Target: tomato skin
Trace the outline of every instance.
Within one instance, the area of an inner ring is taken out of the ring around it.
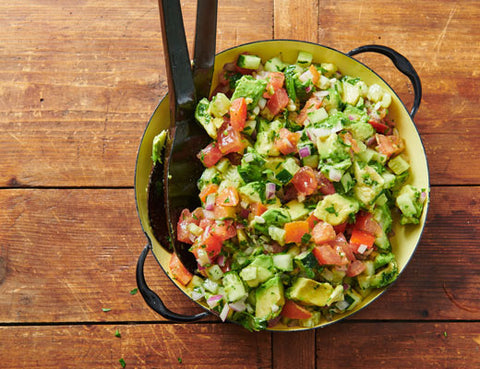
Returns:
[[[266,91],[264,92],[263,97],[267,99],[271,97],[278,89],[282,88],[283,84],[284,84],[285,76],[282,72],[270,72],[269,74],[267,88],[266,86]]]
[[[335,188],[333,184],[324,174],[319,171],[315,172],[318,185],[318,191],[324,195],[328,195],[336,193],[336,192]]]
[[[174,279],[179,281],[182,285],[186,286],[189,283],[193,276],[185,267],[181,262],[176,253],[173,253],[171,257],[169,262],[169,266],[170,272],[171,272]]]
[[[295,221],[289,222],[284,224],[285,236],[285,243],[302,243],[302,238],[305,234],[309,232],[309,223],[306,221]]]
[[[212,228],[214,226],[209,226],[201,236],[197,238],[190,249],[190,251],[194,254],[196,258],[198,263],[203,266],[213,261],[219,254],[221,250],[222,246],[222,241],[220,237],[213,233]]]
[[[225,122],[218,131],[217,136],[217,143],[219,151],[224,155],[235,152],[238,153],[242,153],[246,146],[241,134],[237,131],[227,122]]]
[[[333,226],[326,222],[322,221],[318,221],[316,225],[313,227],[312,232],[312,238],[314,242],[318,245],[324,244],[335,240],[336,236],[335,230],[334,230]]]
[[[273,115],[277,115],[278,114],[287,106],[289,102],[289,98],[287,93],[285,89],[281,88],[276,91],[275,92],[268,101],[266,106]]]
[[[234,207],[238,205],[239,201],[239,196],[238,192],[235,187],[231,186],[226,188],[225,188],[221,191],[220,192],[217,197],[215,203],[217,206]]]
[[[312,314],[312,313],[302,306],[291,300],[287,299],[286,300],[281,312],[281,316],[291,319],[307,319],[311,318]]]
[[[371,119],[367,122],[370,124],[371,124],[374,129],[379,133],[386,133],[390,128],[389,126],[378,121]]]
[[[335,249],[341,249],[347,259],[351,262],[355,261],[356,259],[354,252],[355,252],[357,248],[356,247],[349,244],[346,239],[343,233],[338,233],[334,241],[329,244]]]
[[[216,236],[221,240],[223,241],[227,240],[236,236],[237,232],[232,220],[226,220],[228,221],[219,222],[215,222],[215,224],[212,224],[211,229],[212,234]]]
[[[342,258],[333,248],[328,245],[320,245],[322,246],[317,246],[313,248],[313,253],[317,260],[320,265],[345,265],[347,261],[346,258]]]
[[[230,111],[230,123],[234,130],[238,132],[242,131],[244,129],[247,116],[247,105],[246,101],[244,97],[240,97],[232,101],[229,111]]]
[[[208,168],[213,166],[214,165],[223,157],[223,153],[219,150],[218,145],[215,144],[215,143],[211,143],[208,145],[197,154],[198,159],[200,159],[204,166]]]
[[[373,235],[360,229],[354,228],[352,232],[352,234],[350,238],[350,244],[351,244],[357,247],[357,251],[359,246],[363,245],[367,246],[368,249],[372,248],[376,237]]]
[[[356,260],[349,264],[346,274],[349,277],[354,277],[360,274],[366,269],[366,265],[361,261],[360,260]]]
[[[362,212],[356,215],[356,221],[354,225],[354,228],[371,234],[377,236],[381,233],[382,229],[378,222],[374,219],[372,214],[367,212]]]
[[[275,139],[274,145],[284,156],[297,151],[297,144],[300,138],[300,132],[292,132],[285,128],[281,128],[279,132],[279,137]]]
[[[179,220],[177,224],[177,240],[185,243],[192,244],[193,242],[191,239],[191,234],[188,230],[188,226],[190,223],[199,224],[199,219],[193,216],[188,209],[184,209],[181,213]]]
[[[207,196],[211,194],[215,194],[218,190],[218,185],[213,183],[210,183],[203,188],[199,195],[200,200],[204,203],[205,203]]]
[[[305,166],[301,167],[293,177],[291,181],[298,193],[305,195],[310,195],[314,193],[317,189],[318,183],[316,178],[315,171],[311,167]]]

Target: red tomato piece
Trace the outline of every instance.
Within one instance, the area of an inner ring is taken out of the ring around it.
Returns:
[[[404,149],[404,144],[402,140],[399,136],[393,135],[386,136],[378,133],[375,136],[377,143],[376,147],[377,151],[389,157],[395,154],[401,153]]]
[[[185,243],[192,244],[193,242],[191,239],[191,234],[188,230],[188,225],[193,222],[195,225],[199,225],[199,218],[195,219],[195,217],[190,213],[189,209],[184,209],[181,213],[179,220],[177,224],[177,240]]]
[[[334,230],[333,226],[326,222],[322,221],[318,221],[316,225],[313,227],[312,232],[312,238],[314,242],[318,245],[324,244],[335,240],[336,236],[335,230]]]
[[[354,277],[360,274],[366,269],[366,265],[361,261],[360,260],[356,260],[349,264],[346,274],[349,277]]]
[[[179,281],[184,286],[188,284],[192,278],[193,276],[185,267],[181,262],[177,255],[173,253],[170,259],[169,266],[170,271],[174,279]]]
[[[239,202],[239,196],[238,192],[235,187],[231,186],[225,188],[219,192],[218,196],[217,196],[215,204],[218,206],[233,207],[237,206]]]
[[[314,193],[317,189],[318,183],[316,178],[315,171],[311,167],[305,166],[301,167],[293,177],[291,181],[298,193],[305,195],[310,195]]]
[[[282,316],[291,319],[307,319],[311,318],[312,314],[312,313],[302,306],[291,300],[287,299],[286,299],[283,307],[281,313]]]
[[[370,119],[368,123],[372,125],[372,126],[376,131],[377,132],[382,133],[382,134],[387,132],[388,131],[390,127],[387,125],[378,121],[371,119]]]
[[[227,240],[236,236],[237,232],[232,220],[226,220],[228,221],[219,222],[215,222],[215,224],[212,224],[211,229],[212,234],[216,236],[222,240],[223,241]]]
[[[356,217],[356,221],[354,225],[354,228],[358,229],[371,234],[377,236],[381,233],[382,229],[379,223],[374,219],[372,214],[367,212],[360,212],[362,213],[358,213]]]
[[[205,167],[210,167],[216,164],[223,156],[222,152],[219,149],[218,145],[214,143],[211,143],[208,145],[197,154],[197,156],[201,161]]]
[[[348,222],[345,222],[343,223],[333,227],[336,233],[341,233],[345,232]]]
[[[336,193],[336,192],[335,188],[333,184],[324,174],[319,171],[315,172],[318,185],[318,190],[324,195],[328,195]]]
[[[295,121],[298,124],[303,125],[305,121],[308,117],[308,113],[312,112],[319,109],[322,103],[322,100],[315,96],[311,96],[307,101],[302,109],[300,113],[297,117]]]
[[[285,89],[284,88],[280,88],[274,93],[268,101],[266,106],[273,115],[277,115],[278,114],[287,106],[289,102],[289,98],[287,93]]]
[[[240,97],[232,101],[229,111],[230,111],[230,123],[234,130],[239,132],[244,129],[247,115],[247,105],[246,101],[244,97]]]
[[[227,122],[225,122],[218,131],[217,136],[217,140],[218,148],[223,155],[235,152],[240,153],[244,151],[246,145],[241,134],[237,131]]]
[[[302,237],[310,230],[308,221],[294,221],[290,222],[284,224],[285,236],[285,242],[288,243],[302,243]]]
[[[350,239],[350,243],[355,246],[357,246],[357,251],[359,246],[364,245],[368,248],[372,248],[376,237],[373,235],[364,231],[354,228],[351,235]]]
[[[193,245],[190,250],[195,256],[199,264],[203,266],[213,261],[217,257],[221,250],[222,246],[222,240],[216,235],[212,231],[212,226],[209,226],[201,236],[196,239]]]
[[[218,185],[213,183],[206,185],[202,190],[199,195],[200,199],[203,203],[205,203],[207,196],[211,194],[215,194],[218,190]]]
[[[309,223],[309,227],[311,231],[312,230],[316,224],[321,220],[319,219],[318,219],[313,213],[308,216],[307,221]]]
[[[317,84],[320,78],[320,74],[315,66],[312,64],[311,66],[310,64],[309,70],[312,75],[312,82],[315,86]]]
[[[263,95],[264,98],[270,98],[278,89],[282,88],[285,78],[284,74],[281,72],[270,72],[268,78],[268,83],[266,89],[266,90]]]
[[[254,216],[261,216],[268,208],[262,203],[254,203],[250,205],[250,213]]]
[[[342,258],[333,248],[328,245],[320,245],[322,246],[317,246],[313,249],[313,253],[317,260],[320,265],[345,265],[346,259],[342,259]]]
[[[285,128],[281,128],[279,132],[279,137],[275,140],[274,145],[283,155],[287,155],[296,151],[297,149],[297,144],[300,138],[300,132],[292,132]]]
[[[336,250],[341,249],[346,258],[351,262],[356,260],[356,258],[354,252],[356,251],[357,247],[350,245],[347,241],[343,233],[338,233],[334,241],[329,244]]]

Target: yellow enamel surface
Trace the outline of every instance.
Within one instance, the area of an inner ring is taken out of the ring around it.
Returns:
[[[404,106],[392,89],[379,77],[365,66],[353,59],[339,52],[326,47],[306,42],[282,40],[272,40],[274,41],[257,42],[244,45],[219,53],[216,58],[214,78],[212,86],[217,85],[217,76],[224,64],[235,60],[238,54],[248,51],[261,57],[263,62],[275,56],[281,56],[284,61],[294,63],[299,51],[306,51],[312,53],[314,62],[329,62],[337,65],[342,74],[360,78],[369,85],[376,83],[392,94],[392,103],[389,109],[389,117],[395,121],[401,136],[406,141],[406,149],[405,154],[409,158],[411,169],[410,183],[420,188],[429,189],[428,167],[423,145],[413,122]],[[146,129],[139,149],[135,177],[135,189],[138,211],[141,223],[148,237],[152,240],[153,252],[163,269],[168,273],[168,263],[170,254],[162,248],[154,238],[148,220],[147,195],[148,179],[152,165],[151,156],[152,141],[154,136],[169,126],[169,109],[167,96],[159,105],[155,111]],[[404,269],[412,256],[420,239],[426,219],[429,196],[419,225],[402,227],[397,224],[394,228],[395,237],[391,238],[393,250],[397,258],[400,272]],[[325,326],[346,317],[363,308],[384,292],[385,288],[372,293],[362,301],[357,308],[345,314],[337,316],[334,320],[321,322],[317,327]],[[292,331],[305,329],[305,328],[278,326],[274,330]],[[184,287],[173,281],[181,289],[186,292]]]

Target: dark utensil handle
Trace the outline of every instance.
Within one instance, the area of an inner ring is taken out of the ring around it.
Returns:
[[[175,115],[172,122],[184,119],[190,115],[195,109],[195,92],[188,49],[186,39],[180,0],[159,0],[160,17],[161,21],[163,42],[167,73],[171,110]]]
[[[374,52],[382,54],[388,57],[398,69],[401,72],[409,78],[414,88],[414,101],[410,113],[411,118],[413,119],[420,105],[422,96],[422,88],[420,78],[409,60],[396,51],[386,46],[380,45],[365,45],[354,49],[347,53],[348,56],[352,56],[366,52]]]
[[[213,73],[215,57],[216,45],[217,10],[218,4],[218,0],[198,0],[197,5],[196,24],[193,65],[193,78],[196,91],[196,96],[198,100],[209,95]]]
[[[137,263],[136,276],[137,285],[140,292],[148,306],[163,317],[172,321],[184,323],[196,321],[209,315],[209,312],[203,312],[192,316],[177,314],[168,309],[157,294],[149,288],[145,280],[144,271],[144,264],[149,251],[151,248],[150,244],[147,244],[140,255]]]

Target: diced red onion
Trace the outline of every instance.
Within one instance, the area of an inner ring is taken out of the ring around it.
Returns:
[[[308,85],[305,89],[306,93],[307,93],[311,92],[312,88],[313,87],[309,85],[309,87]]]
[[[224,295],[217,294],[219,295],[214,295],[210,297],[207,299],[207,303],[210,308],[213,308],[218,305],[218,303],[222,300],[223,296]]]
[[[225,304],[220,314],[220,319],[223,321],[225,321],[228,315],[230,309],[229,304]]]
[[[301,159],[302,158],[307,157],[311,155],[311,151],[309,146],[304,146],[300,148],[299,148],[298,152]]]
[[[270,320],[269,320],[267,324],[269,328],[270,328],[274,327],[281,319],[282,317],[283,316],[279,315],[278,316]]]
[[[205,209],[209,211],[210,211],[214,210],[215,200],[216,194],[212,193],[212,194],[207,195],[205,203]]]
[[[275,197],[276,186],[274,183],[270,182],[266,184],[266,197],[267,199],[271,199],[274,197]]]
[[[243,219],[247,219],[249,214],[249,210],[247,209],[242,208],[240,211],[239,216]]]
[[[220,267],[224,267],[225,265],[226,260],[225,256],[221,254],[217,258],[217,263]]]
[[[229,306],[232,310],[239,312],[246,310],[246,306],[245,302],[240,300],[241,301],[233,302],[235,303],[230,303]]]
[[[364,254],[368,247],[366,245],[362,244],[358,247],[357,251],[358,253],[363,254]]]
[[[427,198],[427,193],[424,191],[422,191],[420,197],[420,199],[422,202],[426,200],[425,199]]]
[[[375,136],[376,135],[372,136],[365,141],[365,144],[370,147],[371,146],[373,146],[376,142],[376,138]]]
[[[341,180],[342,176],[342,172],[335,168],[330,168],[328,175],[329,179],[334,182],[338,182]]]
[[[351,119],[351,121],[355,120],[355,117],[353,115],[349,115],[348,117],[350,121]]]

